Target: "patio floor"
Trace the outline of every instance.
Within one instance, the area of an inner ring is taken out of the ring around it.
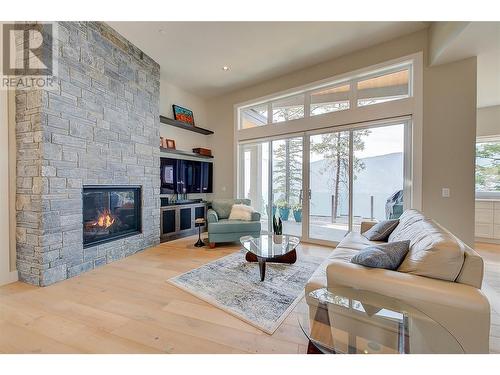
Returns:
[[[310,230],[309,237],[312,239],[327,240],[325,241],[339,242],[344,237],[348,230],[347,218],[338,218],[336,222],[332,223],[330,217],[312,216],[310,223]],[[303,223],[292,220],[283,221],[283,233],[299,237],[302,237],[302,229]],[[360,231],[360,225],[361,219],[353,224],[353,231]],[[262,229],[267,228],[268,223],[267,220],[262,220]]]

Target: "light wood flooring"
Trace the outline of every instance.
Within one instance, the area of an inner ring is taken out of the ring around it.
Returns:
[[[238,250],[238,245],[199,249],[192,246],[197,238],[190,238],[169,242],[49,287],[40,288],[17,282],[0,288],[0,352],[5,353],[305,353],[307,342],[298,325],[296,313],[292,312],[276,332],[270,336],[209,304],[167,283],[167,279]],[[485,285],[484,289],[490,299],[492,310],[491,352],[500,352],[500,245],[477,244],[477,250],[484,256],[486,265]],[[310,254],[326,257],[333,249],[326,247],[302,244],[298,256]]]
[[[0,352],[11,353],[305,353],[307,342],[298,324],[296,315],[292,312],[276,332],[271,336],[195,297],[167,283],[167,279],[239,250],[239,245],[218,247],[214,249],[193,247],[196,237],[169,242],[48,287],[40,288],[17,282],[0,288]],[[298,256],[314,255],[325,258],[333,249],[305,244],[300,246]]]
[[[484,260],[485,266],[485,272],[482,289],[487,296],[489,300],[491,308],[490,348],[490,352],[500,354],[500,245],[483,243],[476,243],[475,249],[480,253]]]

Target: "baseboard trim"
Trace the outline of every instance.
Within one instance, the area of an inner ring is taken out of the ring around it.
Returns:
[[[16,271],[12,271],[3,277],[0,278],[0,286],[12,283],[18,281],[18,274],[17,269]]]
[[[498,239],[487,238],[479,237],[475,237],[475,242],[479,242],[495,244],[500,244],[500,240]]]

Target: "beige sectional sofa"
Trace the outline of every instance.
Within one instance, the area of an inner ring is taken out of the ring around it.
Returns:
[[[369,268],[350,263],[352,256],[364,248],[378,242],[370,241],[358,233],[351,232],[341,241],[326,262],[313,275],[306,286],[306,295],[316,289],[326,287],[331,289],[347,287],[374,292],[404,301],[438,322],[454,336],[466,353],[489,353],[490,308],[488,300],[480,290],[483,278],[483,260],[477,253],[440,225],[416,210],[406,210],[400,218],[399,224],[389,237],[389,241],[410,240],[410,249],[405,259],[397,271]],[[362,233],[375,224],[365,222],[360,229]]]

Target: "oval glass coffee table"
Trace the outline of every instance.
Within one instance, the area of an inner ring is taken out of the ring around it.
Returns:
[[[425,354],[437,353],[441,354],[464,353],[463,349],[457,340],[440,324],[422,312],[397,299],[370,292],[347,288],[341,288],[333,290],[323,288],[312,291],[302,299],[297,307],[299,324],[302,330],[309,340],[308,354],[326,353],[333,354]]]
[[[296,252],[296,248],[301,241],[298,237],[283,235],[281,243],[274,243],[272,235],[265,234],[258,237],[246,236],[240,238],[240,241],[244,249],[247,250],[246,259],[249,262],[258,262],[260,271],[260,275],[261,281],[264,281],[265,277],[266,262],[279,263],[285,263],[292,264],[296,262],[297,257]]]

